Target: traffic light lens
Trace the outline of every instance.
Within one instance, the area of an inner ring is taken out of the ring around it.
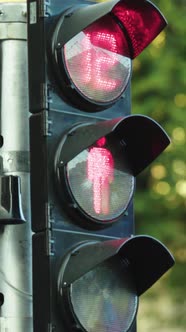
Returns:
[[[102,137],[93,145],[79,154],[67,164],[67,182],[72,195],[76,203],[83,212],[98,222],[107,223],[117,219],[126,209],[132,197],[134,186],[134,177],[129,172],[125,164],[121,158],[120,152],[117,153],[117,148],[114,153],[110,148],[106,138]]]
[[[71,305],[76,319],[84,329],[84,331],[91,332],[111,332],[115,331],[120,332],[124,332],[128,330],[133,322],[137,312],[138,304],[138,297],[136,294],[135,285],[132,276],[128,270],[123,268],[121,261],[115,257],[104,262],[78,279],[71,285],[70,296]]]
[[[103,103],[112,102],[120,97],[127,85],[131,74],[131,61],[129,57],[125,56],[128,51],[128,47],[122,31],[119,26],[108,14],[104,19],[99,20],[88,27],[74,37],[64,45],[64,56],[66,68],[71,80],[75,86],[84,97],[89,99],[94,102]]]

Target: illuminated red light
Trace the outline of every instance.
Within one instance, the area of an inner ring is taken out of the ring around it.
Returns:
[[[84,111],[95,112],[105,109],[114,104],[122,95],[127,86],[131,76],[132,67],[131,62],[136,57],[150,44],[163,29],[167,23],[164,17],[158,9],[148,0],[119,0],[101,4],[91,5],[69,9],[69,14],[61,13],[54,32],[52,44],[52,51],[54,58],[56,74],[60,87],[61,93],[65,98],[69,99],[70,104]]]
[[[161,31],[166,25],[166,21],[160,12],[153,4],[148,1],[142,1],[134,0],[132,1],[127,0],[119,1],[113,8],[111,14],[108,14],[94,22],[70,40],[64,46],[64,51],[66,66],[72,81],[83,95],[92,101],[104,103],[113,101],[120,97],[127,85],[130,77],[131,69],[131,61],[143,51]]]
[[[110,185],[114,179],[114,162],[113,157],[110,151],[102,146],[104,146],[106,142],[106,138],[104,137],[97,141],[97,146],[90,148],[87,161],[87,176],[92,184],[93,198],[93,203],[94,211],[98,214],[102,213],[106,215],[109,214],[110,198]]]
[[[118,24],[108,15],[107,15],[103,18],[95,22],[78,34],[64,45],[64,52],[66,67],[69,75],[73,83],[84,96],[92,101],[103,103],[111,102],[119,98],[127,85],[131,74],[131,59],[126,56],[126,49],[128,50],[126,39]]]
[[[68,161],[63,173],[60,173],[61,176],[65,176],[65,184],[67,184],[67,189],[78,214],[82,221],[83,220],[95,222],[99,224],[108,224],[116,221],[119,217],[127,208],[131,200],[134,190],[134,177],[128,168],[127,155],[121,158],[120,152],[121,154],[120,145],[117,150],[113,150],[112,138],[109,136],[103,136],[95,141],[93,144],[86,148],[69,161]],[[92,135],[91,129],[87,129],[89,134]],[[64,185],[60,182],[59,182],[61,189]],[[84,135],[83,133],[82,139],[84,139]]]

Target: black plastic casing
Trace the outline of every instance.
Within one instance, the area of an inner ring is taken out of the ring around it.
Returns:
[[[30,147],[31,169],[31,205],[33,240],[33,304],[34,332],[67,332],[78,331],[72,325],[70,330],[66,325],[59,309],[59,304],[57,298],[57,279],[62,259],[68,251],[78,243],[91,240],[102,241],[124,237],[130,237],[134,232],[133,206],[132,201],[125,214],[115,223],[111,227],[95,229],[82,227],[77,220],[69,215],[64,205],[57,190],[54,169],[55,154],[62,137],[71,127],[78,123],[93,123],[104,120],[108,120],[129,115],[131,111],[130,88],[130,81],[127,89],[118,101],[109,108],[102,111],[92,113],[83,111],[71,105],[66,98],[62,98],[57,84],[53,66],[48,50],[49,37],[53,32],[55,19],[69,7],[69,1],[53,0],[50,3],[46,1],[28,1],[28,41],[29,77],[30,127]],[[86,1],[72,0],[70,6],[83,5],[87,4],[91,6],[91,2]],[[135,322],[129,332],[136,332]]]

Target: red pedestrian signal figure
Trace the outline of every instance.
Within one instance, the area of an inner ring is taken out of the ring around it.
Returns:
[[[114,179],[114,162],[112,154],[108,149],[104,147],[106,143],[106,138],[102,136],[96,143],[97,146],[91,147],[89,151],[87,163],[87,178],[91,181],[92,185],[93,197],[93,203],[94,211],[98,214],[103,214],[107,215],[109,213],[110,199],[110,185]]]

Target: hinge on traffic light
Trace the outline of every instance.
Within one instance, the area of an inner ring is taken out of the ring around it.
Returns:
[[[43,112],[42,121],[43,123],[42,128],[43,132],[43,136],[51,136],[51,129],[50,131],[52,122],[49,118],[47,109],[46,111],[45,109]]]
[[[46,255],[49,256],[54,256],[55,254],[55,242],[53,236],[52,238],[52,233],[50,230],[47,232],[46,241]]]
[[[49,93],[50,87],[47,85],[49,84],[43,83],[40,86],[40,91],[41,107],[43,109],[49,109],[50,98]]]
[[[37,9],[39,9],[38,13],[40,18],[42,17],[46,17],[50,16],[50,0],[39,0],[38,3],[39,8]]]
[[[55,327],[52,323],[48,323],[48,328],[47,332],[54,332],[55,331]]]
[[[52,205],[47,202],[45,205],[45,213],[48,223],[47,221],[48,225],[47,228],[51,230],[52,230],[52,226],[54,222],[54,219],[52,213],[53,213],[53,209]]]

